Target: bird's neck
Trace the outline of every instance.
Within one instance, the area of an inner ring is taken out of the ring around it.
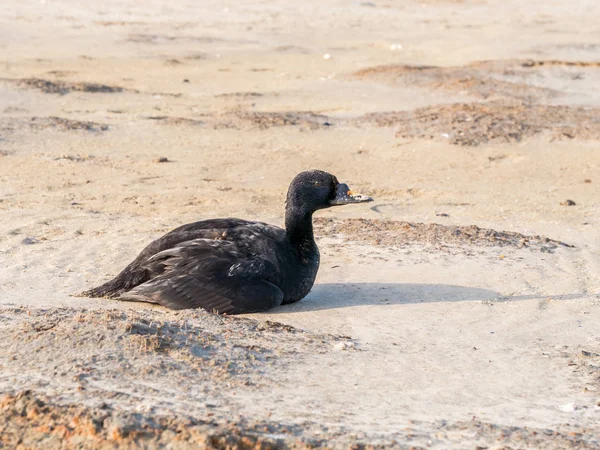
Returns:
[[[292,209],[286,209],[285,225],[286,229],[286,235],[289,241],[296,249],[301,257],[307,256],[309,252],[314,251],[316,244],[314,240],[312,219],[313,211],[309,212],[299,213]]]

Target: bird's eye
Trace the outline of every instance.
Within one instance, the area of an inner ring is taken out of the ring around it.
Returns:
[[[323,186],[323,182],[321,181],[315,181],[314,184],[314,186],[319,187]]]

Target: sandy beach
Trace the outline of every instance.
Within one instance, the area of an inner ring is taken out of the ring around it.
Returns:
[[[0,330],[0,448],[337,448],[600,449],[600,21],[599,2],[447,0],[326,2],[273,0],[232,2],[23,0],[0,8]],[[283,225],[285,191],[294,175],[306,169],[324,169],[376,201],[317,212],[315,228],[322,265],[312,292],[301,302],[258,314],[223,318],[200,310],[172,311],[151,305],[75,296],[113,277],[149,243],[180,224],[216,217],[236,217]]]

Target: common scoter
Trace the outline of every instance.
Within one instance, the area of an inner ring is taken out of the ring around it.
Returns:
[[[221,313],[234,314],[256,312],[299,301],[309,293],[314,283],[319,266],[320,256],[313,234],[312,218],[314,211],[339,205],[372,201],[372,198],[351,192],[347,184],[339,183],[336,177],[324,171],[314,170],[300,173],[292,180],[287,194],[284,229],[264,223],[231,218],[205,220],[181,226],[149,244],[118,276],[104,284],[80,294],[91,297],[103,297],[156,303],[172,309],[200,308]]]

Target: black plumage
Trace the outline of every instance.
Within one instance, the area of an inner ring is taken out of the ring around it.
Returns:
[[[104,297],[156,303],[172,309],[200,308],[221,313],[234,314],[260,311],[301,300],[312,288],[319,266],[319,252],[313,236],[312,216],[315,211],[333,206],[371,201],[369,197],[353,194],[345,184],[340,184],[334,176],[326,172],[314,170],[301,173],[294,178],[289,188],[286,202],[285,229],[263,223],[231,218],[205,220],[181,226],[152,242],[115,279],[81,294],[90,297]]]

